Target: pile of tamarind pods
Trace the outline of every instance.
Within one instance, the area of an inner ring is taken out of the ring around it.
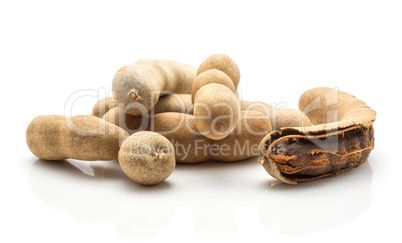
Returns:
[[[302,94],[299,100],[299,109],[278,109],[266,103],[240,100],[237,91],[240,80],[240,71],[236,63],[226,55],[215,54],[203,61],[197,69],[185,64],[169,60],[159,60],[145,59],[120,68],[113,77],[113,96],[102,99],[93,107],[92,114],[72,117],[57,115],[38,116],[29,124],[26,134],[27,145],[33,154],[42,159],[51,160],[73,159],[90,161],[99,160],[118,160],[122,169],[129,178],[138,183],[145,185],[153,185],[161,182],[171,175],[177,163],[197,163],[210,160],[225,161],[239,161],[259,155],[258,161],[271,176],[285,183],[292,184],[333,176],[364,163],[374,146],[374,132],[373,125],[376,113],[362,101],[349,94],[334,89],[321,87],[308,90]]]

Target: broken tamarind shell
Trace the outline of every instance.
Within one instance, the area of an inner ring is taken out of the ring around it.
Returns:
[[[259,162],[271,176],[285,183],[294,184],[337,175],[345,171],[363,164],[367,159],[374,146],[374,134],[373,123],[375,119],[376,112],[368,107],[364,102],[347,93],[334,89],[319,87],[307,91],[299,98],[299,109],[304,112],[315,126],[283,128],[268,134],[260,143],[260,155]]]

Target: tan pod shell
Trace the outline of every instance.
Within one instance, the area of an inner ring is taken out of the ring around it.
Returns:
[[[202,133],[206,137],[215,140],[223,139],[229,135],[237,125],[239,118],[239,102],[235,94],[230,89],[223,85],[215,83],[211,83],[200,88],[197,93],[195,99],[196,103],[194,103],[194,115],[196,118],[196,126],[198,131]]]
[[[37,116],[29,125],[26,132],[27,145],[33,154],[42,159],[49,160],[61,160],[70,158],[80,160],[86,160],[90,161],[99,160],[113,160],[117,159],[120,145],[129,134],[125,131],[117,126],[102,119],[92,116],[79,116],[69,117],[57,115]]]
[[[261,113],[254,111],[248,112],[241,112],[238,126],[225,138],[221,140],[213,140],[205,137],[198,133],[195,124],[195,116],[186,114],[174,113],[164,113],[156,114],[152,120],[153,122],[148,129],[161,134],[170,140],[175,147],[176,155],[176,161],[183,163],[196,163],[208,160],[229,161],[237,161],[247,159],[259,154],[258,144],[264,136],[264,132],[271,131],[271,125],[269,119]],[[166,122],[168,120],[171,122]]]
[[[192,87],[191,95],[193,104],[195,101],[195,97],[199,89],[208,84],[215,83],[223,85],[230,89],[234,94],[236,91],[236,89],[233,82],[228,75],[227,75],[223,72],[216,69],[210,69],[212,70],[207,70],[201,73],[196,77]]]
[[[240,71],[237,65],[231,58],[226,55],[222,54],[214,54],[202,62],[197,71],[197,76],[203,72],[204,72],[211,69],[216,69],[221,71],[228,75],[233,82],[236,91],[240,81]]]
[[[149,114],[156,114],[166,112],[175,112],[193,114],[193,105],[191,99],[191,95],[189,94],[169,94],[171,95],[162,96],[157,103],[149,112]]]
[[[261,102],[242,101],[240,103],[240,107],[242,111],[257,111],[262,113],[270,119],[272,127],[272,130],[277,130],[286,127],[294,127],[311,126],[311,123],[308,117],[303,113],[298,110],[292,109],[274,109],[271,105]],[[170,95],[161,97],[157,104],[152,109],[148,114],[155,114],[167,112],[173,112],[193,114],[193,105],[191,101],[191,95],[187,94],[178,94],[174,95]],[[117,125],[127,131],[131,134],[144,129],[140,129],[142,118],[130,115],[126,113],[117,107],[112,109],[101,118],[116,125]],[[146,117],[145,119],[150,119]]]
[[[147,117],[130,116],[120,111],[121,116],[125,116],[125,126],[130,128],[129,132],[135,132],[141,130],[146,130],[159,133],[169,139],[175,147],[176,155],[176,162],[181,163],[197,163],[208,160],[231,161],[243,160],[255,156],[259,154],[259,144],[262,138],[272,130],[271,123],[269,119],[263,114],[257,111],[241,111],[239,123],[232,133],[222,140],[215,140],[209,139],[199,133],[196,128],[195,124],[196,120],[194,115],[171,112],[157,114]]]
[[[105,97],[97,102],[94,106],[91,115],[94,116],[101,118],[111,109],[117,107],[117,103],[114,99],[113,97]]]
[[[238,115],[240,109],[240,105],[237,97],[236,92],[240,79],[240,72],[235,62],[227,56],[222,54],[215,54],[206,59],[199,67],[197,72],[197,76],[193,84],[192,91],[192,100],[194,104],[194,115],[196,118],[196,127],[204,136],[210,139],[217,140],[223,139],[230,134],[237,125]]]
[[[308,117],[302,112],[298,110],[294,109],[285,108],[277,109],[270,105],[262,102],[253,102],[241,100],[241,110],[253,110],[258,111],[264,114],[271,120],[272,128],[274,130],[278,130],[282,128],[289,127],[298,127],[311,126],[312,124]]]
[[[163,92],[170,92],[182,94],[190,94],[193,82],[196,76],[196,69],[185,64],[168,60],[160,60],[144,59],[130,65],[125,66],[119,69],[114,76],[112,88],[114,92],[114,98],[119,104],[123,104],[129,114],[134,115],[142,115],[149,111],[158,101],[160,96],[165,94]]]
[[[118,157],[119,163],[122,169],[128,177],[139,184],[148,185],[152,185],[160,183],[170,176],[174,170],[176,165],[174,148],[170,141],[161,135],[153,132],[143,131],[129,136],[123,143],[119,152]]]

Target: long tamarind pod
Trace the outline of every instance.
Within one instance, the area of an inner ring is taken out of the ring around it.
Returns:
[[[272,130],[271,123],[269,119],[262,113],[253,110],[241,112],[238,125],[226,138],[219,140],[212,140],[202,135],[197,129],[195,125],[196,119],[195,115],[172,112],[166,112],[144,117],[138,116],[131,116],[121,110],[117,110],[107,113],[103,118],[115,124],[132,133],[142,130],[146,130],[156,132],[164,136],[170,140],[175,148],[176,156],[176,161],[180,163],[197,163],[208,160],[231,161],[238,161],[253,157],[259,154],[259,143],[263,137]]]

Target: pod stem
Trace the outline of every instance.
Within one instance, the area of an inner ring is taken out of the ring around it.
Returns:
[[[167,155],[164,153],[160,153],[162,154],[158,154],[157,156],[159,160],[163,160],[167,158]]]
[[[259,156],[258,161],[261,165],[264,165],[265,161],[266,160],[262,157],[260,157]]]
[[[155,152],[153,153],[155,157],[154,160],[154,162],[157,163],[160,161],[162,161],[168,158],[168,155],[166,153],[162,152]]]
[[[142,99],[139,95],[136,89],[132,89],[128,94],[129,99],[136,101],[141,101]]]

